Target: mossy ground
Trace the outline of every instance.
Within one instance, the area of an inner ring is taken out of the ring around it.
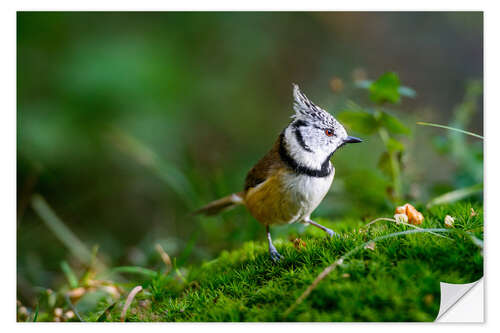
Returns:
[[[413,234],[382,240],[374,248],[360,251],[329,274],[296,309],[286,316],[285,312],[314,280],[321,271],[351,249],[375,237],[407,229],[407,227],[386,222],[378,222],[365,231],[364,222],[354,220],[334,222],[318,219],[319,222],[336,230],[342,236],[328,240],[322,231],[309,226],[300,237],[306,246],[299,245],[289,240],[275,239],[275,245],[284,258],[277,264],[270,262],[265,242],[249,242],[236,251],[222,253],[217,259],[189,269],[185,278],[181,279],[178,274],[159,275],[143,283],[144,291],[138,294],[128,312],[126,321],[370,321],[433,321],[437,316],[440,300],[440,281],[451,283],[468,283],[479,279],[483,273],[483,260],[481,249],[464,234],[456,231],[446,235],[452,240],[425,233]],[[446,214],[455,217],[454,229],[467,231],[482,239],[483,223],[482,206],[460,203],[436,207],[424,211],[426,218],[421,228],[443,228]],[[109,304],[101,304],[100,310],[87,316],[88,320],[120,321],[120,313],[124,300],[120,304],[104,313]],[[471,215],[471,207],[477,213]]]
[[[458,203],[420,210],[426,215],[421,228],[444,228],[444,217],[449,214],[455,218],[454,226],[444,238],[427,233],[409,234],[377,241],[374,247],[363,248],[348,258],[321,281],[306,299],[291,311],[287,311],[322,271],[351,250],[377,237],[407,230],[407,226],[384,221],[380,221],[367,228],[366,221],[355,220],[329,221],[323,218],[316,221],[337,231],[341,236],[328,239],[320,229],[309,227],[300,235],[290,234],[286,237],[275,237],[275,245],[284,258],[277,264],[270,260],[266,242],[247,242],[239,250],[222,252],[217,259],[190,267],[175,267],[169,273],[146,270],[143,280],[131,279],[126,282],[110,282],[124,291],[119,298],[111,298],[100,292],[88,292],[73,304],[84,321],[119,321],[129,291],[139,283],[143,288],[133,301],[125,317],[125,321],[196,321],[200,322],[223,321],[434,321],[439,310],[440,298],[439,282],[466,283],[478,280],[483,274],[483,259],[480,241],[483,237],[483,214],[481,204]],[[48,306],[40,298],[40,307],[32,310],[32,314],[21,320],[54,321],[57,306],[68,312],[73,305],[58,296],[53,306]],[[68,291],[67,286],[56,294],[63,295]],[[77,321],[78,317],[74,317],[66,321]]]

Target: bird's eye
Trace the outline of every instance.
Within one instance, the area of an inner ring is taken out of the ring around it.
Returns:
[[[334,132],[330,129],[326,129],[325,132],[326,135],[330,137],[334,135]]]

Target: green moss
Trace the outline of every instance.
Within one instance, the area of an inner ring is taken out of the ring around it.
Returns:
[[[403,321],[433,321],[438,314],[440,299],[439,281],[454,283],[467,283],[479,279],[483,273],[483,259],[480,248],[462,231],[469,231],[482,240],[482,206],[465,203],[434,207],[428,211],[421,209],[426,217],[421,228],[443,228],[446,214],[455,217],[455,232],[446,235],[452,240],[425,233],[413,234],[383,240],[377,243],[374,250],[366,249],[358,252],[329,274],[295,310],[285,317],[285,312],[314,280],[321,271],[351,249],[378,236],[407,229],[407,227],[386,222],[380,222],[371,226],[370,230],[364,230],[365,222],[353,220],[333,222],[322,219],[317,220],[339,232],[342,236],[328,240],[321,231],[310,227],[299,237],[307,244],[297,249],[289,239],[275,239],[275,245],[284,258],[276,265],[269,260],[266,242],[248,242],[235,252],[223,251],[217,259],[189,269],[184,282],[175,272],[167,276],[161,275],[143,284],[146,291],[138,295],[132,304],[127,317],[128,321]],[[118,320],[122,306],[118,306],[108,314],[108,320]],[[101,313],[94,313],[87,318],[95,320]],[[471,206],[477,214],[471,217]],[[109,305],[103,303],[102,310]]]

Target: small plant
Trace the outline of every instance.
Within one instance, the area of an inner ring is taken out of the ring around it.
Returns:
[[[454,116],[449,125],[444,125],[425,122],[417,122],[418,125],[428,126],[442,128],[447,130],[446,135],[439,135],[433,138],[433,142],[434,146],[439,153],[443,155],[447,155],[457,161],[457,170],[455,178],[453,181],[455,189],[440,195],[431,200],[428,204],[429,207],[433,205],[447,203],[459,200],[482,192],[483,188],[483,150],[482,141],[484,137],[478,134],[465,130],[478,109],[477,102],[482,93],[482,83],[479,81],[471,81],[467,83],[464,99],[454,110]],[[472,142],[467,141],[467,136],[475,138]]]
[[[415,91],[407,87],[401,86],[399,78],[397,74],[393,72],[387,72],[380,77],[375,81],[363,80],[356,83],[359,88],[368,89],[370,96],[370,100],[375,104],[371,107],[363,107],[351,101],[348,102],[347,109],[339,115],[339,119],[346,124],[353,130],[365,135],[378,135],[382,141],[385,149],[379,159],[378,167],[391,181],[391,185],[388,190],[389,196],[392,201],[399,202],[403,200],[402,169],[402,155],[405,151],[405,145],[398,138],[410,135],[410,129],[401,122],[384,107],[387,104],[399,104],[402,96],[413,97],[416,95]]]

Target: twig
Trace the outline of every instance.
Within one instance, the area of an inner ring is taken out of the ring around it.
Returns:
[[[127,311],[131,304],[136,294],[143,290],[142,286],[136,286],[136,287],[132,289],[132,290],[127,297],[126,301],[121,314],[121,321],[123,322],[125,319]]]
[[[303,293],[296,301],[285,313],[285,317],[298,305],[305,299],[328,274],[338,266],[342,264],[343,262],[343,258],[341,257],[340,259],[336,261],[321,272],[309,287]]]
[[[355,253],[362,249],[364,249],[366,245],[385,239],[413,233],[432,232],[451,232],[451,230],[438,228],[432,229],[422,229],[418,229],[410,230],[399,232],[394,233],[377,237],[362,244],[356,247],[342,256],[336,261],[332,264],[324,269],[317,277],[313,282],[302,294],[284,313],[284,317],[287,317],[297,306],[301,304],[324,278],[332,271],[338,266],[343,264],[344,261]]]

